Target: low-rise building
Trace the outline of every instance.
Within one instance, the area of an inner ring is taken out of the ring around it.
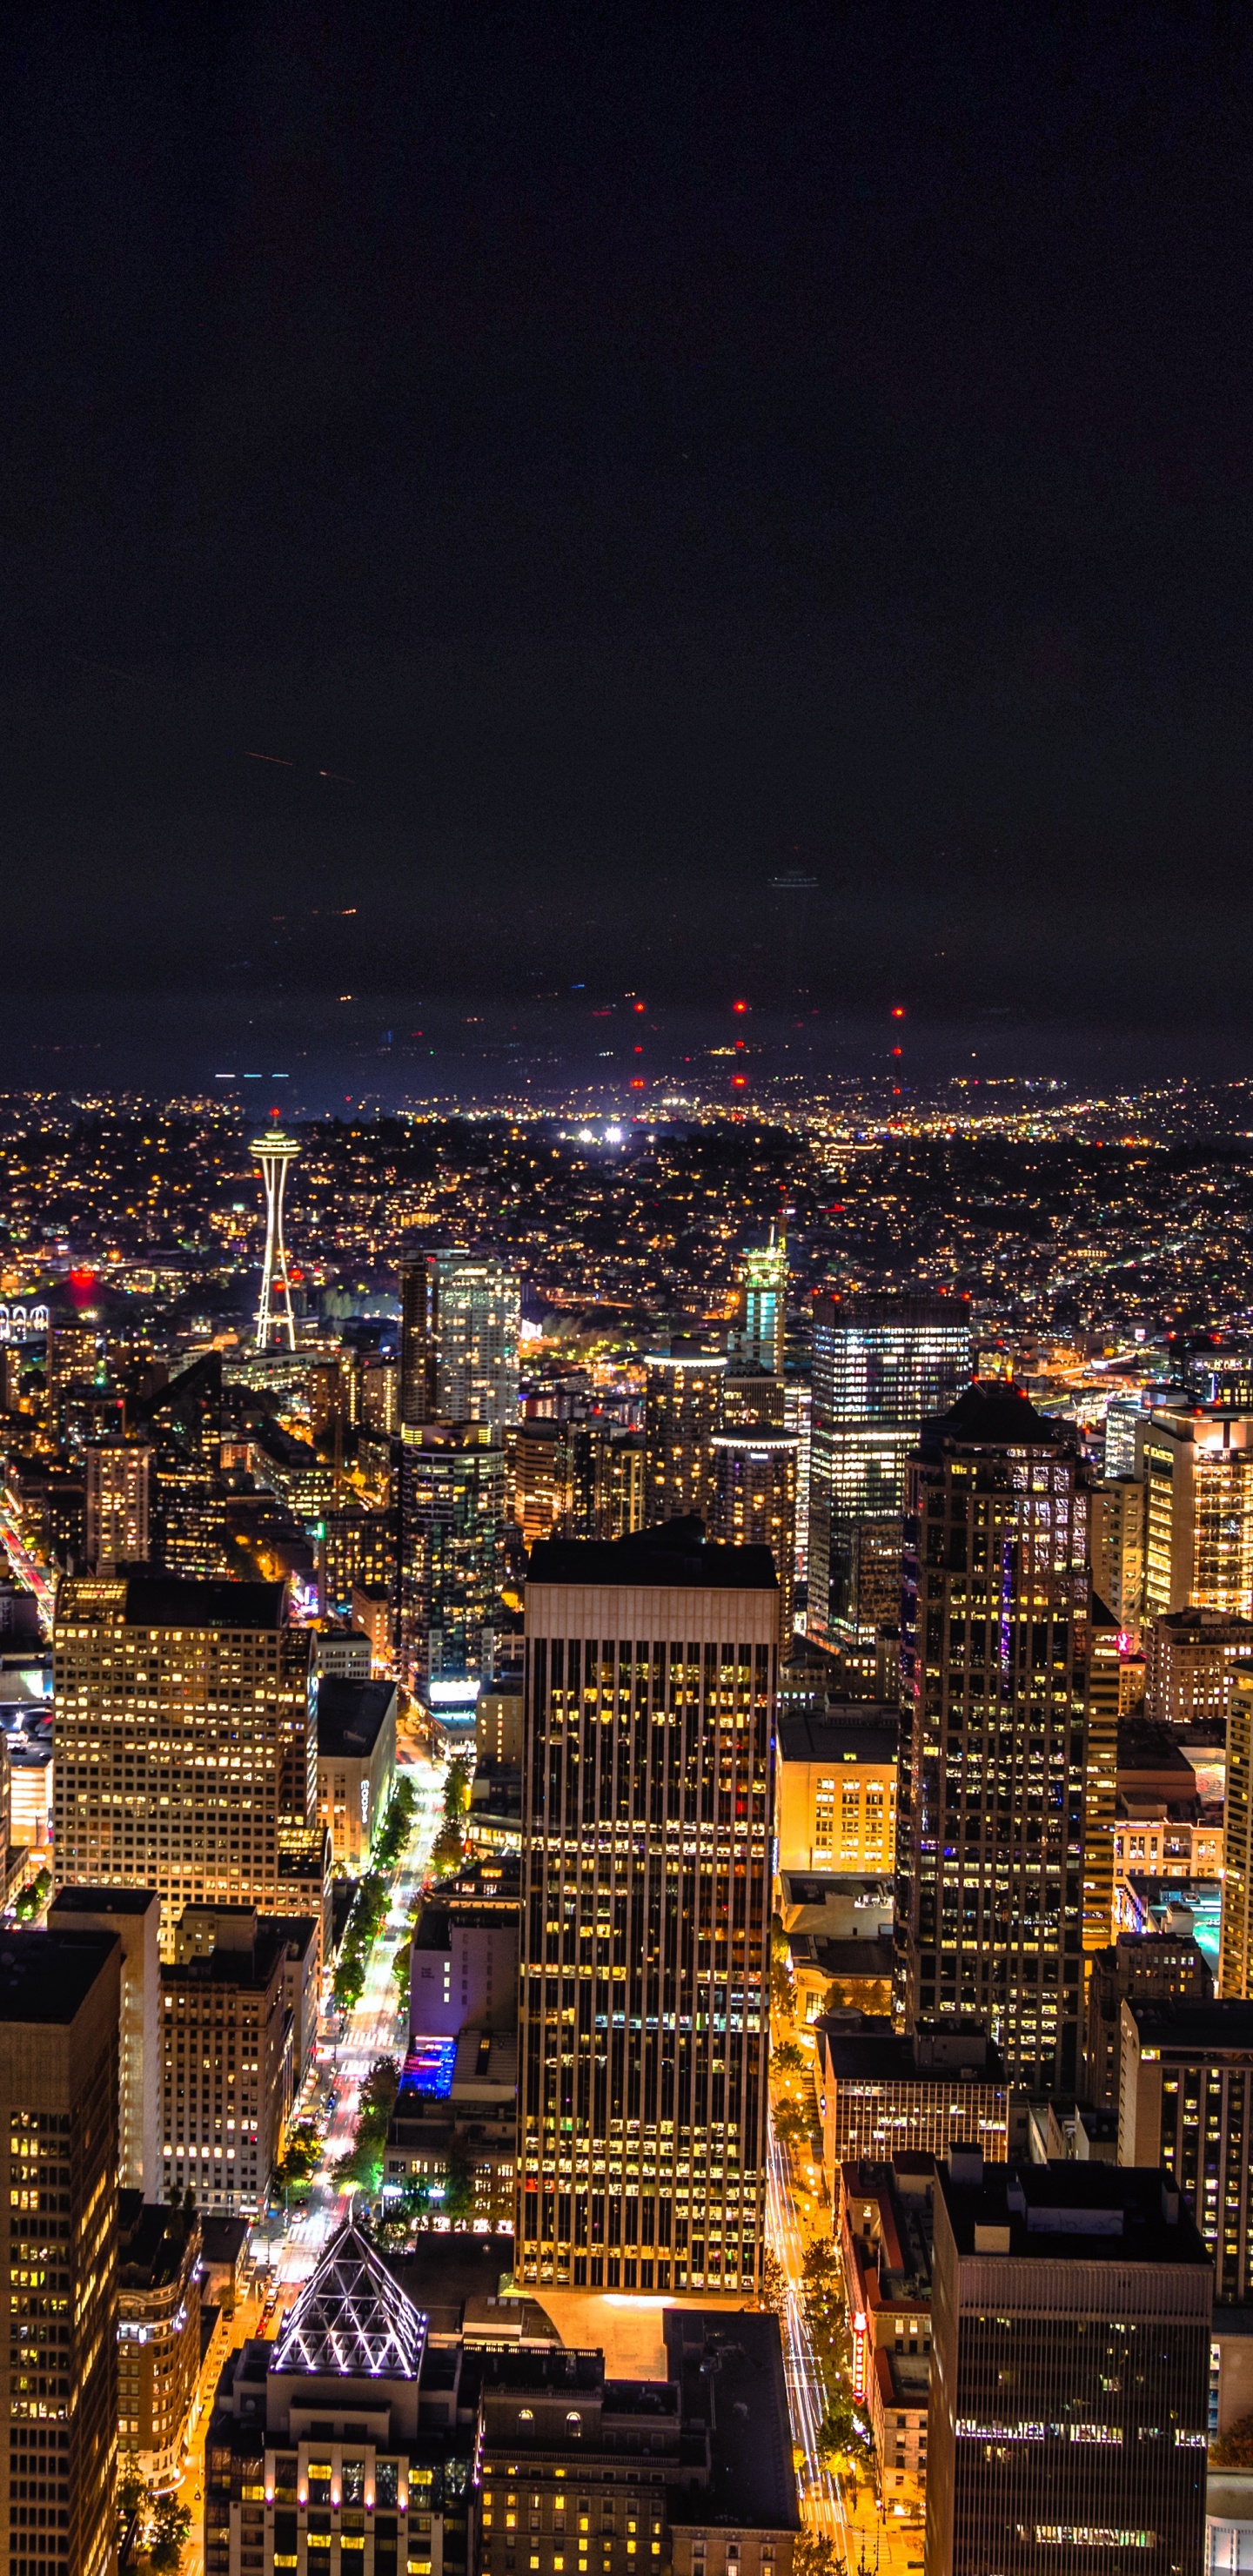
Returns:
[[[412,2043],[402,2073],[384,2150],[382,2190],[385,2205],[400,2198],[420,2226],[429,2229],[464,2228],[501,2235],[513,2234],[516,2177],[517,2041],[515,2032],[467,2028],[453,2041],[426,2040]]]
[[[1234,1665],[1253,1654],[1253,1620],[1237,1613],[1189,1606],[1149,1620],[1143,1634],[1146,1659],[1146,1705],[1150,1715],[1180,1728],[1211,1717],[1226,1720]]]
[[[865,2159],[879,2164],[906,2154],[945,2155],[956,2142],[1006,2152],[1011,2116],[1011,2090],[1003,2061],[977,2020],[924,2016],[913,2035],[898,2035],[886,2019],[869,2020],[861,2029],[848,2030],[827,2019],[818,2025],[817,2089],[823,2133],[823,2163],[833,2207],[842,2166]]]
[[[894,1892],[890,1878],[792,1872],[781,1872],[777,1888],[796,1994],[796,2016],[803,2032],[809,2032],[823,2014],[838,2007],[878,2016],[890,2013]]]
[[[1119,2163],[1164,2166],[1185,2196],[1214,2262],[1215,2309],[1253,2307],[1253,2002],[1240,1999],[1168,2002],[1129,1998],[1121,2006],[1122,2057],[1119,2114]]]
[[[118,2304],[119,2453],[135,2455],[140,2474],[160,2491],[176,2484],[185,2448],[200,2366],[200,2227],[195,2213],[145,2202],[140,2191],[124,2190],[119,2195]]]
[[[454,1897],[447,1901],[424,1905],[413,1939],[410,1984],[410,2031],[412,2039],[454,2038],[467,2026],[511,2031],[515,2026],[518,1988],[518,1923],[516,1910]]]
[[[341,1679],[333,1676],[323,1679],[318,1696],[318,1810],[321,1823],[331,1832],[334,1869],[354,1875],[368,1862],[371,1845],[382,1824],[395,1782],[397,1690],[388,1680]]]

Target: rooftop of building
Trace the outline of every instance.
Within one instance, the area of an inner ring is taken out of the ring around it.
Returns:
[[[334,2235],[285,2319],[274,2349],[272,2369],[284,2375],[417,2379],[421,2370],[427,2322],[369,2240],[349,2219]]]
[[[1134,2020],[1142,2047],[1210,2055],[1233,2049],[1244,2055],[1253,2049],[1253,2001],[1236,1998],[1178,1999],[1130,1998],[1126,2008]]]
[[[1044,1447],[1055,1449],[1073,1449],[1074,1437],[1072,1427],[1039,1412],[1022,1390],[1006,1381],[975,1382],[964,1391],[946,1414],[929,1418],[922,1426],[923,1448],[952,1445],[1003,1448]]]
[[[145,2201],[140,2191],[122,2190],[119,2195],[118,2222],[118,2287],[120,2294],[154,2292],[170,2286],[180,2278],[191,2242],[199,2235],[196,2215]]]
[[[55,2026],[69,2026],[90,1995],[100,1973],[117,1950],[116,1935],[92,1930],[17,1931],[5,1929],[0,1936],[0,2022]]]
[[[149,1575],[133,1575],[116,1581],[75,1579],[66,1589],[61,1609],[62,1620],[92,1620],[102,1613],[119,1614],[127,1627],[206,1630],[277,1631],[285,1626],[287,1594],[284,1583],[204,1581]]]
[[[1225,1612],[1205,1607],[1187,1607],[1173,1612],[1160,1614],[1152,1624],[1152,1630],[1172,1640],[1205,1634],[1212,1636],[1216,1642],[1229,1640],[1234,1643],[1253,1642],[1253,1621],[1241,1614]]]
[[[789,2421],[779,2322],[773,2315],[741,2310],[730,2313],[670,2307],[663,2316],[670,2377],[678,2383],[685,2432],[705,2423],[708,2428],[710,2455],[709,2485],[673,2493],[668,2504],[669,2520],[705,2526],[732,2525],[781,2530],[799,2529],[791,2427]]]
[[[894,1762],[899,1734],[899,1711],[885,1702],[844,1702],[828,1706],[821,1714],[810,1710],[780,1715],[777,1722],[778,1748],[783,1760],[831,1762]]]
[[[778,1591],[778,1579],[772,1553],[765,1545],[737,1547],[708,1540],[700,1517],[690,1514],[613,1541],[545,1540],[532,1547],[527,1572],[527,1584],[572,1584]]]
[[[1003,2089],[1009,2079],[1000,2053],[980,2022],[968,2017],[922,2016],[914,2033],[897,2033],[888,2020],[867,2018],[862,2029],[849,2031],[823,2016],[816,2024],[820,2051],[825,2052],[834,2079],[863,2083],[979,2083]]]
[[[1137,2262],[1210,2268],[1210,2256],[1181,2197],[1159,2169],[1121,2167],[1097,2161],[1005,2164],[986,2163],[976,2149],[952,2150],[937,2179],[960,2257],[1003,2256],[1051,2265],[1069,2262]]]
[[[397,1701],[396,1685],[386,1680],[360,1680],[324,1674],[318,1687],[318,1750],[320,1758],[362,1758],[372,1753]]]
[[[249,2221],[231,2214],[204,2213],[201,2220],[201,2251],[205,2264],[217,2268],[223,2266],[236,2267],[249,2234]]]
[[[252,1991],[266,1991],[280,1963],[286,1960],[288,1949],[287,1918],[280,1924],[275,1918],[265,1917],[258,1920],[255,1937],[237,1946],[219,1943],[206,1953],[162,1966],[162,1982],[184,1986],[227,1986]]]
[[[159,1917],[161,1900],[157,1891],[151,1889],[104,1886],[69,1885],[58,1890],[48,1908],[49,1927],[56,1928],[61,1917],[78,1913],[90,1913],[120,1916],[142,1916],[155,1909]]]

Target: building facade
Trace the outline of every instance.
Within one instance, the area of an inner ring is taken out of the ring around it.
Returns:
[[[0,2142],[6,2166],[0,2196],[0,2561],[5,2576],[108,2576],[115,2559],[114,2514],[118,2402],[116,2315],[119,1953],[113,1937],[92,1932],[6,1932],[0,1996]]]
[[[1157,2170],[1127,2170],[1105,2164],[989,2165],[958,2152],[938,2174],[934,2197],[931,2385],[925,2555],[927,2576],[1024,2576],[1045,2564],[1063,2570],[1133,2565],[1147,2576],[1174,2576],[1200,2567],[1204,2531],[1212,2278],[1207,2253],[1185,2208]]]
[[[1211,2001],[1214,1989],[1212,1971],[1192,1932],[1137,1933],[1122,1931],[1112,1945],[1092,1958],[1085,2012],[1083,2064],[1083,2095],[1094,2108],[1118,2114],[1122,2059],[1122,2008],[1125,2001]]]
[[[61,1888],[47,1909],[49,1931],[91,1931],[117,1937],[120,1953],[119,2090],[119,2183],[122,2189],[155,2200],[161,2185],[159,2106],[161,2001],[159,1935],[161,1910],[160,1897],[151,1889],[74,1886]]]
[[[163,1900],[162,1941],[168,1947],[174,1921],[187,1903],[251,1904],[271,1913],[291,1910],[293,1879],[283,1862],[309,1855],[309,1871],[320,1877],[321,1838],[316,1828],[316,1705],[310,1693],[310,1633],[287,1625],[284,1585],[133,1578],[74,1578],[61,1586],[54,1643],[54,1870],[58,1888],[75,1883],[153,1888]]]
[[[1145,1613],[1152,1618],[1197,1607],[1248,1618],[1253,1600],[1253,1416],[1216,1407],[1194,1406],[1154,1412],[1137,1428],[1137,1470],[1145,1484]]]
[[[147,1444],[120,1442],[88,1442],[84,1451],[86,1561],[93,1572],[111,1574],[117,1565],[146,1563],[150,1556],[150,1497],[152,1453]]]
[[[893,2033],[886,2021],[849,2031],[821,2018],[817,2025],[818,2054],[816,2082],[823,2137],[823,2161],[833,2208],[838,2200],[840,2171],[849,2162],[880,2162],[904,2155],[946,2156],[954,2144],[977,2146],[991,2158],[1008,2154],[1011,2099],[1006,2071],[978,2024],[929,2021],[909,2035]]]
[[[162,2149],[164,2194],[182,2197],[189,2191],[202,2209],[256,2216],[265,2209],[268,2183],[279,2154],[292,2091],[294,2042],[287,2002],[288,1942],[285,1927],[267,1924],[250,1908],[187,1908],[179,1922],[176,1958],[165,1965],[162,1981]]]
[[[644,1503],[644,1523],[649,1526],[694,1515],[708,1521],[714,1492],[713,1437],[719,1426],[722,1382],[727,1366],[725,1356],[676,1346],[669,1352],[646,1356]]]
[[[134,2459],[142,2476],[159,2491],[173,2487],[180,2473],[200,2371],[200,2290],[197,2276],[201,2250],[200,2225],[195,2213],[145,2202],[138,2192],[122,2191],[119,2209],[118,2319],[119,2448],[124,2462]]]
[[[771,1730],[777,1662],[778,1589],[768,1552],[707,1546],[682,1522],[607,1546],[554,1542],[533,1552],[527,1590],[527,1737],[524,1773],[518,2226],[515,2262],[519,2280],[610,2289],[755,2289],[762,2259],[770,1841],[772,1828]]]
[[[713,1489],[709,1531],[714,1540],[733,1546],[765,1546],[773,1556],[779,1582],[780,1650],[789,1651],[794,1623],[797,1443],[794,1435],[759,1424],[744,1423],[733,1430],[724,1430],[713,1435]]]
[[[503,1578],[506,1499],[505,1453],[488,1423],[432,1423],[404,1432],[401,1456],[401,1543],[399,1585],[398,1658],[400,1677],[411,1691],[441,1677],[490,1678]]]
[[[429,1422],[484,1422],[500,1434],[517,1420],[521,1292],[519,1275],[496,1257],[451,1246],[414,1257],[401,1272],[401,1356],[399,1406],[401,1427],[413,1429]]]
[[[1122,2001],[1118,2162],[1163,2166],[1183,2194],[1213,2261],[1215,2305],[1245,2307],[1253,2300],[1253,2001],[1155,2001],[1132,1997]]]
[[[374,1840],[383,1823],[395,1784],[397,1692],[392,1682],[330,1677],[321,1679],[318,1698],[318,1811],[320,1824],[330,1832],[335,1870],[353,1873],[366,1864]]]
[[[1089,1624],[1087,1475],[1065,1431],[1012,1389],[994,1395],[971,1387],[947,1416],[928,1425],[910,1468],[902,1641],[902,1742],[898,1800],[897,2002],[905,2027],[934,2012],[974,2013],[984,2022],[1016,2080],[1044,2088],[1074,2083],[1081,2007]]]
[[[894,1871],[899,1724],[896,1710],[883,1704],[851,1702],[825,1713],[780,1716],[777,1729],[777,1869],[780,1874],[794,1871],[841,1874],[890,1873]]]
[[[905,1497],[905,1462],[925,1418],[945,1411],[969,1380],[970,1338],[967,1302],[961,1298],[818,1295],[814,1305],[808,1533],[809,1632],[822,1641],[836,1642],[841,1618],[864,1624],[855,1599],[854,1534],[860,1522],[898,1523]]]

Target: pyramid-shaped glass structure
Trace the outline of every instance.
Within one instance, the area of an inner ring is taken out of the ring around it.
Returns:
[[[418,2379],[425,2341],[426,2320],[401,2289],[363,2233],[350,2219],[337,2233],[289,2313],[276,2345],[272,2370],[295,2375]]]

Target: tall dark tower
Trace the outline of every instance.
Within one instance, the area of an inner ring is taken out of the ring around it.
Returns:
[[[435,1417],[435,1351],[432,1283],[426,1254],[420,1254],[407,1260],[401,1268],[400,1425],[417,1429]]]
[[[1073,2084],[1082,1988],[1085,1788],[1089,1649],[1088,1477],[1067,1427],[1041,1416],[1018,1390],[970,1387],[946,1416],[928,1421],[908,1470],[902,1637],[903,1730],[898,1798],[897,2003],[904,2022],[945,2009],[982,2015],[1016,2079],[1042,2089]]]

